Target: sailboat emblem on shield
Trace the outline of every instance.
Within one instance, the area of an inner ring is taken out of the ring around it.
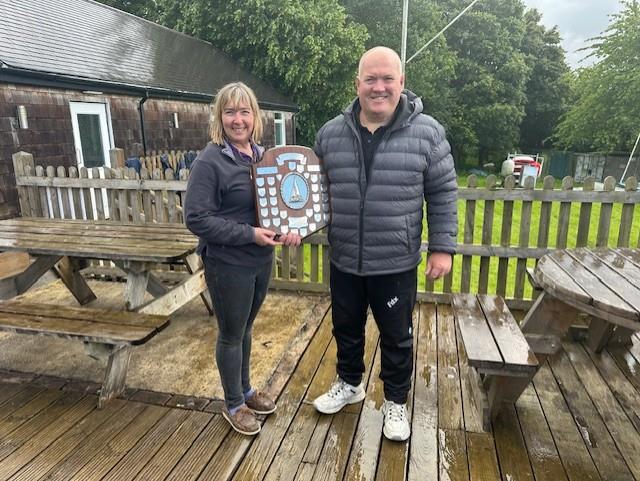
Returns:
[[[309,189],[307,181],[302,175],[293,172],[286,175],[283,179],[280,187],[282,200],[290,209],[303,209],[309,198]]]

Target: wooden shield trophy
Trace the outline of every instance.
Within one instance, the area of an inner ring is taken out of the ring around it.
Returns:
[[[329,211],[328,196],[325,179],[320,161],[311,148],[287,145],[267,150],[260,162],[252,166],[259,225],[280,234],[292,232],[305,237],[323,228],[328,223]]]

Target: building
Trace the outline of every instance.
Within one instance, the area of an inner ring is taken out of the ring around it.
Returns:
[[[18,215],[18,205],[11,156],[16,150],[33,153],[37,165],[98,167],[109,166],[108,150],[115,147],[125,149],[125,156],[142,155],[150,150],[169,149],[200,149],[208,140],[209,105],[218,88],[231,81],[242,80],[254,89],[264,110],[265,130],[263,144],[268,147],[293,142],[295,129],[293,115],[298,109],[294,103],[265,82],[259,79],[210,44],[91,0],[14,0],[0,3],[2,26],[0,30],[0,219]]]

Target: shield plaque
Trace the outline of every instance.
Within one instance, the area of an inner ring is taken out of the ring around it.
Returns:
[[[305,237],[321,229],[327,224],[329,215],[329,205],[325,177],[322,171],[320,161],[311,148],[288,145],[267,150],[260,162],[252,165],[252,170],[259,225],[280,234],[292,232]]]

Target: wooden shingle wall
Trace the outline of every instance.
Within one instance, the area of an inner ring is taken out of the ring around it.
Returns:
[[[19,204],[11,157],[14,152],[25,151],[33,155],[36,164],[45,164],[56,168],[60,166],[77,166],[69,105],[70,101],[108,103],[110,112],[114,145],[124,150],[125,157],[142,154],[142,138],[138,108],[141,97],[109,94],[87,94],[79,91],[10,84],[0,84],[0,219],[13,217],[19,214]],[[188,150],[200,150],[208,141],[209,104],[205,103],[170,100],[149,99],[144,103],[145,133],[148,151],[165,149]],[[263,143],[266,147],[274,146],[273,112],[264,112],[265,129]],[[28,119],[28,129],[19,129],[17,110],[18,105],[25,105]],[[287,117],[287,141],[291,142],[293,138],[293,125],[290,112]],[[173,112],[178,114],[178,129],[173,124]]]

